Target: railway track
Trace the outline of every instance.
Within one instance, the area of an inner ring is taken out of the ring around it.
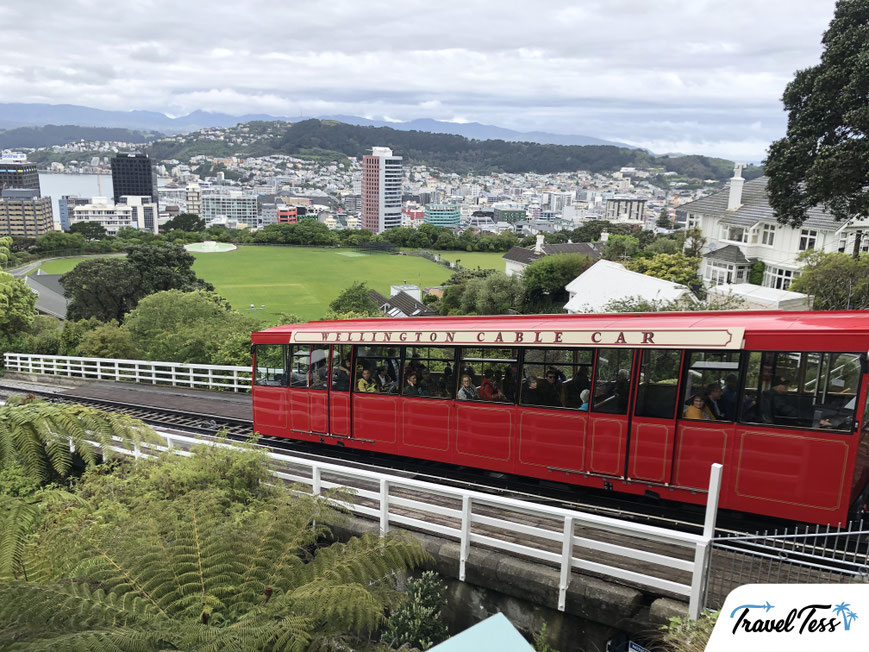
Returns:
[[[492,472],[341,447],[329,444],[319,444],[261,435],[256,443],[273,451],[325,462],[335,462],[376,472],[410,474],[420,480],[592,513],[694,533],[703,531],[704,507],[644,497],[627,499],[604,491]],[[32,394],[50,401],[81,404],[130,415],[150,425],[209,438],[222,434],[235,441],[248,441],[253,435],[251,421],[171,409],[153,407],[89,397],[0,383],[0,397],[15,394]],[[747,536],[765,530],[782,529],[791,524],[780,521],[774,522],[720,512],[715,536]]]

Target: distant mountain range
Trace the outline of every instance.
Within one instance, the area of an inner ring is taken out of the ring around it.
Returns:
[[[73,125],[46,125],[44,126],[30,126],[14,128],[4,131],[0,130],[0,149],[31,148],[37,148],[68,144],[82,140],[91,141],[121,141],[129,143],[146,143],[162,137],[162,133],[151,131],[147,132],[114,127],[85,127]]]
[[[174,118],[155,111],[110,111],[75,105],[57,105],[38,103],[0,103],[0,129],[53,125],[74,125],[84,127],[108,127],[169,134],[187,133],[210,127],[225,127],[252,121],[280,121],[297,122],[309,119],[308,117],[292,117],[257,114],[234,115],[200,110]],[[582,135],[565,135],[537,131],[523,132],[474,122],[464,123],[445,122],[432,119],[419,119],[407,122],[392,122],[345,115],[315,116],[324,120],[334,120],[358,126],[388,127],[397,130],[459,135],[471,139],[484,140],[499,139],[507,141],[565,145],[612,145],[631,148],[625,144]]]

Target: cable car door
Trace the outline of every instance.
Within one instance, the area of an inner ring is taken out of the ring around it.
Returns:
[[[663,349],[646,349],[638,352],[640,357],[630,434],[627,469],[627,478],[667,484],[671,481],[673,454],[676,429],[677,406],[679,394],[679,380],[683,354],[681,350]]]

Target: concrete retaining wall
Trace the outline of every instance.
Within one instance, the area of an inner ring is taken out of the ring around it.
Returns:
[[[560,652],[605,652],[610,639],[627,634],[635,640],[642,640],[652,634],[672,616],[687,616],[687,603],[651,595],[640,590],[575,572],[568,590],[565,613],[557,610],[559,574],[557,569],[487,550],[472,549],[466,565],[466,582],[458,581],[459,543],[414,531],[413,535],[433,558],[432,566],[448,583],[449,602],[445,615],[451,633],[459,632],[495,613],[502,612],[529,639],[546,624],[550,644]],[[352,536],[379,530],[378,523],[358,518],[351,518],[333,533],[343,541]]]

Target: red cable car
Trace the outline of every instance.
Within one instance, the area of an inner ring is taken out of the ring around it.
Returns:
[[[703,504],[712,462],[724,464],[721,508],[807,522],[837,525],[848,520],[850,510],[863,511],[869,480],[869,428],[867,424],[867,352],[869,348],[869,312],[719,312],[589,315],[550,315],[352,320],[289,325],[254,333],[253,413],[255,430],[262,434],[311,441],[340,442],[350,447],[635,494],[653,492],[664,499]]]

